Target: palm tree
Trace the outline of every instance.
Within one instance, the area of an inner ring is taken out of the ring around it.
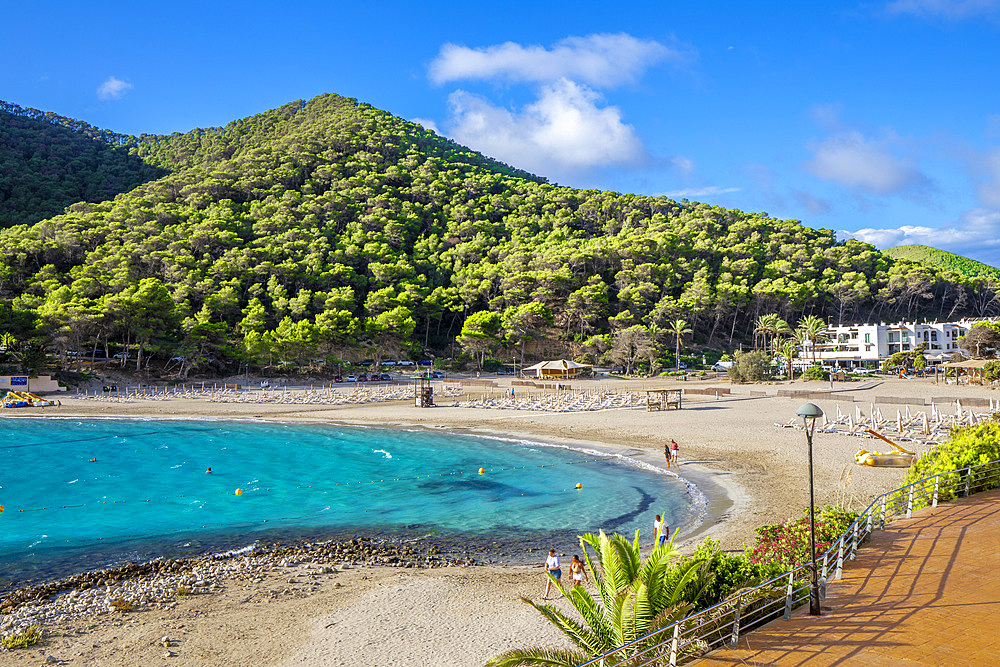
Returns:
[[[521,600],[538,610],[578,647],[574,650],[538,648],[513,649],[486,661],[488,667],[540,666],[572,667],[632,642],[687,616],[693,605],[684,599],[697,600],[712,580],[712,574],[706,571],[704,560],[693,559],[683,562],[681,576],[668,586],[665,575],[669,566],[679,555],[672,538],[662,546],[657,546],[643,561],[639,548],[639,530],[632,542],[617,534],[609,536],[602,532],[580,536],[580,542],[588,566],[593,574],[599,600],[595,599],[582,585],[567,592],[557,580],[552,580],[577,611],[584,623],[573,619],[553,605],[540,605],[522,596]],[[644,641],[631,649],[638,651],[648,647]],[[588,545],[595,551],[597,567],[592,560]],[[683,594],[693,586],[697,594]]]
[[[793,380],[793,360],[798,354],[800,344],[793,339],[783,339],[777,349],[778,353],[786,360],[789,380]]]
[[[768,346],[768,335],[776,335],[777,331],[777,326],[778,316],[772,313],[759,316],[754,333],[755,335],[755,348],[756,346],[756,337],[760,335],[763,339],[763,348],[766,353]]]
[[[811,343],[813,365],[816,363],[816,348],[818,343],[825,341],[828,337],[825,332],[826,326],[822,319],[814,315],[810,315],[801,319],[798,324],[799,329],[803,343],[807,341]]]
[[[675,336],[676,340],[675,359],[675,370],[679,370],[680,366],[680,345],[681,339],[684,335],[693,332],[684,319],[678,319],[672,323],[668,329],[668,333]]]

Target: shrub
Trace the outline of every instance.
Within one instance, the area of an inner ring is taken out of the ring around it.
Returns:
[[[119,596],[113,600],[109,603],[112,608],[122,613],[130,611],[133,609],[133,604]]]
[[[947,440],[922,456],[908,469],[904,482],[908,484],[935,475],[1000,460],[1000,423],[991,421],[974,426],[955,429]],[[990,474],[995,482],[995,469],[987,473],[972,473],[969,482],[970,489],[978,489],[986,483],[985,477]],[[962,473],[956,473],[941,478],[942,487],[948,482],[954,485],[955,480],[964,480]],[[943,489],[939,493],[939,500],[945,500],[956,497],[956,491]],[[915,501],[915,508],[924,506],[929,503],[925,500]],[[964,483],[959,485],[964,488]]]
[[[487,358],[483,360],[482,369],[483,372],[494,372],[498,370],[502,365],[501,361],[493,358]]]
[[[734,364],[728,371],[728,375],[733,382],[753,382],[765,380],[771,378],[771,358],[767,353],[757,350],[736,355]]]
[[[781,573],[783,569],[779,566],[769,562],[752,563],[745,553],[728,553],[720,550],[718,541],[707,537],[703,542],[697,545],[692,555],[683,557],[669,568],[664,576],[665,582],[673,586],[691,562],[704,561],[708,572],[712,573],[711,582],[702,588],[695,588],[691,583],[685,591],[682,599],[695,605],[695,609],[703,609],[716,604],[741,589],[754,586]]]
[[[752,564],[769,564],[779,566],[779,570],[788,570],[808,562],[810,558],[809,545],[809,522],[807,509],[802,518],[794,520],[790,519],[780,524],[762,526],[757,529],[757,543],[745,553]],[[826,506],[817,511],[816,524],[816,552],[818,556],[827,550],[836,540],[854,522],[858,515],[839,506]]]
[[[183,598],[192,595],[192,589],[188,586],[183,585],[178,587],[175,593],[176,597]]]
[[[818,365],[808,367],[803,373],[801,378],[804,380],[822,380],[826,379],[826,372]]]
[[[41,630],[39,625],[32,625],[22,632],[13,634],[3,638],[0,643],[4,649],[10,650],[27,647],[38,643],[41,638]]]

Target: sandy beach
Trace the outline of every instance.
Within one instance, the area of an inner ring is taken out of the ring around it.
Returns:
[[[517,596],[539,599],[545,584],[540,566],[416,568],[356,567],[325,573],[306,562],[267,567],[253,579],[221,579],[213,591],[178,600],[176,606],[75,618],[44,626],[45,639],[35,647],[0,653],[0,665],[36,665],[51,658],[63,664],[134,665],[167,660],[172,664],[347,665],[478,665],[507,648],[564,643],[562,636]],[[586,412],[534,412],[451,407],[456,398],[443,398],[439,407],[421,410],[406,402],[332,406],[316,405],[216,403],[201,399],[115,403],[62,397],[62,407],[45,409],[52,415],[255,419],[455,429],[500,436],[513,436],[626,453],[663,468],[662,444],[672,438],[680,442],[680,475],[699,487],[709,500],[704,524],[678,538],[683,550],[709,535],[728,549],[740,549],[760,525],[799,515],[808,502],[806,445],[802,431],[774,426],[794,418],[796,409],[808,399],[832,415],[839,405],[845,413],[885,398],[996,397],[988,388],[935,384],[933,380],[877,379],[836,384],[829,398],[777,397],[778,390],[831,391],[827,382],[734,386],[730,396],[686,395],[683,410],[616,409]],[[817,433],[814,452],[817,503],[841,503],[861,510],[875,494],[897,487],[905,471],[853,466],[855,451],[873,448],[871,440]],[[636,391],[671,386],[687,388],[728,387],[728,382],[645,381],[603,381],[602,386]],[[498,380],[501,392],[511,380]],[[886,411],[902,407],[881,403]]]

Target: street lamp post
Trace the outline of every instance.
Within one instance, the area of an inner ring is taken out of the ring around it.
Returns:
[[[808,447],[809,468],[810,520],[810,531],[809,535],[810,543],[810,615],[821,615],[815,541],[815,510],[813,472],[813,435],[816,421],[823,413],[819,407],[812,403],[806,403],[797,410],[796,414],[803,418]]]

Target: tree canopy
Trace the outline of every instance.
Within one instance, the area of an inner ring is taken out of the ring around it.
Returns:
[[[693,345],[728,349],[753,338],[759,316],[768,312],[790,322],[809,314],[822,319],[868,320],[990,314],[999,308],[993,284],[905,260],[894,260],[856,239],[838,243],[832,231],[810,229],[800,223],[682,200],[555,186],[356,100],[329,94],[216,127],[167,136],[124,137],[67,121],[40,120],[47,128],[76,133],[137,163],[140,184],[119,195],[76,196],[63,213],[0,231],[0,302],[9,314],[3,326],[20,339],[36,338],[54,346],[94,349],[111,341],[166,357],[195,349],[199,358],[258,364],[280,360],[300,362],[349,350],[418,355],[481,336],[471,324],[499,324],[492,343],[518,349],[544,335],[576,353],[585,337],[641,326],[663,331],[680,318],[693,330]],[[137,324],[127,305],[137,289],[155,278],[174,305],[156,319]],[[480,337],[476,350],[481,362],[491,347]],[[4,173],[0,193],[22,175],[12,180]],[[145,169],[160,170],[152,181]]]

